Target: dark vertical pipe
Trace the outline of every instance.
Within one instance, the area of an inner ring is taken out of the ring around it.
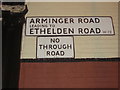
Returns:
[[[10,2],[4,3],[3,1],[2,6],[4,9],[4,5],[9,6],[7,7],[12,7],[13,5],[16,6],[12,8],[13,10],[9,10],[3,9],[2,12],[2,49],[3,47],[2,54],[3,52],[2,57],[3,55],[2,66],[3,70],[2,71],[2,86],[3,90],[5,88],[18,88],[19,75],[20,63],[19,64],[20,56],[21,39],[22,32],[22,28],[25,21],[25,17],[24,17],[27,12],[27,7],[22,11],[14,12],[14,8],[15,9],[17,9],[17,5],[21,6],[19,7],[25,7],[24,2]]]

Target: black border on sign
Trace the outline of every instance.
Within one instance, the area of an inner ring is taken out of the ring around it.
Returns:
[[[62,57],[58,58],[60,57],[56,58],[58,57],[52,58],[39,58],[37,57],[38,47],[37,49],[38,43],[38,38],[41,36],[37,36],[39,37],[36,37],[36,59],[39,59],[37,60],[41,59],[45,60],[43,59],[75,59],[75,50],[74,41],[74,37],[72,36],[53,36],[50,38],[55,37],[71,37],[73,41],[72,44],[73,42],[73,57],[69,58],[68,57],[64,58],[65,57],[61,58]],[[45,37],[49,37],[51,36],[47,36]]]
[[[113,21],[112,16],[29,16],[27,17],[26,17],[25,30],[25,36],[33,37],[32,36],[34,37],[37,36],[43,36],[41,37],[48,36],[111,36],[115,35],[115,30]],[[27,18],[35,18],[36,17],[110,17],[112,22],[113,34],[106,34],[92,35],[27,35],[26,32]]]
[[[38,47],[37,49],[38,43],[38,37],[36,37],[36,60],[37,58],[37,51]]]

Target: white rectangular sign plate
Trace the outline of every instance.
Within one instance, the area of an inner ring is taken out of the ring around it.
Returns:
[[[37,40],[37,58],[74,58],[74,50],[73,41],[73,37],[38,37]]]
[[[55,17],[27,17],[26,24],[26,35],[33,36],[50,35],[113,35],[115,34],[114,31],[112,19],[112,17],[108,16],[77,16],[73,17],[67,16],[69,17],[65,16],[66,17],[62,16],[57,16]]]

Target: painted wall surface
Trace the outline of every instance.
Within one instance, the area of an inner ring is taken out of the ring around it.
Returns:
[[[118,3],[100,3],[102,2],[96,3],[75,3],[51,3],[53,2],[49,3],[37,2],[31,3],[32,2],[28,3],[28,10],[29,10],[26,16],[26,17],[31,16],[111,16],[113,20],[113,24],[115,32],[115,35],[111,36],[101,36],[103,35],[95,36],[74,36],[75,54],[75,58],[114,58],[118,57]],[[23,28],[22,46],[21,53],[21,59],[28,58],[28,59],[31,58],[35,59],[36,57],[36,36],[25,36],[25,28]]]
[[[118,88],[118,62],[114,61],[115,62],[109,61],[104,62],[96,61],[82,61],[80,62],[29,62],[22,62],[21,64],[20,71],[19,88]],[[78,16],[111,16],[113,20],[115,35],[111,36],[74,36],[75,55],[75,59],[86,58],[114,58],[118,57],[118,3],[100,3],[102,2],[96,3],[91,2],[89,3],[81,3],[83,2],[77,3],[64,3],[55,3],[49,2],[45,3],[41,2],[35,2],[37,3],[29,2],[31,3],[27,3],[28,7],[28,12],[26,16]],[[25,36],[25,27],[23,27],[22,43],[21,54],[21,59],[31,60],[30,59],[36,60],[36,37],[32,36]],[[105,60],[107,59],[102,59]]]

